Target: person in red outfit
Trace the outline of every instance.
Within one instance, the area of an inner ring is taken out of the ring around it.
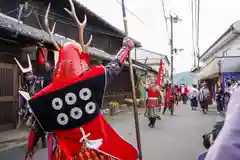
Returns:
[[[171,115],[173,115],[174,109],[174,94],[173,90],[172,85],[171,83],[167,84],[166,83],[165,91],[164,106],[163,113],[164,115],[168,107],[169,111],[170,109]]]
[[[79,34],[80,44],[73,42],[69,42],[62,45],[58,45],[53,36],[49,28],[47,19],[50,8],[49,4],[45,17],[45,21],[49,35],[59,53],[59,57],[52,82],[47,86],[37,93],[28,101],[30,107],[41,127],[46,132],[53,132],[57,138],[57,144],[53,156],[53,160],[78,160],[93,159],[110,160],[108,159],[135,160],[138,158],[138,152],[135,147],[120,137],[106,121],[100,111],[102,105],[104,93],[106,86],[116,78],[123,69],[123,65],[134,45],[133,41],[129,39],[125,39],[122,47],[114,59],[105,66],[99,65],[89,67],[90,59],[87,49],[91,41],[91,38],[87,44],[84,44],[83,37],[84,28],[87,20],[85,15],[85,19],[82,24],[77,18],[73,2],[69,0],[72,11],[65,9],[76,21],[78,25],[80,33]]]
[[[184,85],[186,84],[182,84],[181,87],[181,98],[183,102],[183,104],[186,104],[187,102],[187,98],[188,100],[187,96],[188,90],[187,86]]]
[[[155,76],[153,76],[149,79],[149,83],[151,84],[144,84],[141,80],[140,83],[147,91],[148,95],[147,99],[146,112],[145,116],[149,119],[149,123],[148,126],[152,128],[155,126],[156,119],[161,120],[161,117],[155,113],[155,109],[159,107],[159,98],[161,94],[159,93],[161,92],[160,87],[157,83],[157,80]]]

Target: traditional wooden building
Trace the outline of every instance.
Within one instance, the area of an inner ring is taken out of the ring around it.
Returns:
[[[54,47],[45,31],[44,22],[44,16],[48,3],[51,2],[51,11],[49,15],[49,22],[51,27],[55,21],[56,23],[56,27],[54,37],[60,43],[73,40],[78,40],[78,30],[75,22],[67,13],[63,8],[71,8],[67,0],[12,0],[10,4],[8,0],[1,0],[0,3],[0,79],[0,106],[1,110],[0,115],[0,131],[12,128],[14,128],[16,123],[18,106],[18,91],[21,81],[20,73],[13,57],[18,58],[23,64],[26,60],[26,54],[30,54],[33,64],[36,62],[36,43],[43,40],[47,48],[54,51]],[[88,39],[90,35],[93,35],[93,40],[89,48],[89,51],[92,58],[92,63],[105,63],[114,58],[114,56],[121,46],[124,35],[124,33],[113,26],[91,11],[74,0],[77,15],[81,21],[86,13],[88,21],[85,31],[84,39]],[[128,65],[127,62],[123,71],[117,80],[112,85],[108,86],[105,99],[105,103],[113,99],[123,99],[127,96],[130,96],[131,86],[128,69]],[[135,70],[150,71],[154,71],[154,69],[134,60],[134,66]],[[50,55],[50,60],[54,63],[56,55]],[[134,40],[136,47],[141,47],[140,43]]]

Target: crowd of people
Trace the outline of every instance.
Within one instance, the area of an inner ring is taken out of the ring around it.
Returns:
[[[191,106],[192,110],[196,110],[197,107],[200,106],[202,110],[203,114],[205,114],[208,112],[208,108],[209,102],[211,99],[211,94],[205,82],[204,82],[200,84],[199,87],[197,85],[193,84],[191,89],[190,90],[190,94],[189,98],[191,102]],[[230,94],[229,96],[229,91],[233,82],[234,81],[229,80],[226,84],[225,90],[222,86],[222,84],[218,83],[218,87],[216,90],[215,95],[216,95],[214,99],[216,103],[216,109],[217,115],[224,114],[225,110],[226,112],[227,103],[228,105]]]
[[[185,84],[178,85],[174,85],[170,83],[167,83],[163,86],[159,86],[157,83],[157,76],[151,76],[144,84],[141,80],[139,84],[146,89],[147,98],[146,103],[146,110],[145,115],[149,120],[149,127],[153,128],[157,119],[161,121],[161,118],[157,111],[160,112],[162,109],[162,114],[165,114],[168,109],[171,115],[174,115],[174,106],[178,105],[179,101],[183,101],[183,104],[187,104],[187,101],[190,100],[190,105],[193,111],[197,110],[198,107],[200,107],[203,114],[207,114],[208,110],[209,102],[212,97],[209,89],[205,81],[201,83],[198,86],[194,83],[190,89]],[[230,97],[228,91],[230,87],[233,82],[227,82],[225,90],[223,89],[221,84],[218,84],[218,87],[216,91],[216,95],[215,100],[217,105],[216,109],[217,115],[224,114]]]
[[[222,84],[218,83],[218,87],[216,90],[216,97],[211,96],[210,90],[205,82],[200,83],[198,87],[194,83],[190,89],[183,84],[179,86],[168,83],[161,87],[156,83],[157,77],[153,76],[149,78],[148,83],[139,82],[146,90],[147,96],[146,107],[146,111],[145,115],[149,120],[149,127],[153,128],[157,119],[161,121],[161,116],[156,112],[161,110],[163,107],[162,114],[169,110],[171,115],[175,114],[174,113],[174,106],[178,105],[179,101],[182,101],[185,105],[189,99],[190,101],[190,106],[194,112],[199,106],[204,115],[208,113],[208,108],[210,100],[214,98],[216,103],[216,111],[218,116],[221,112],[225,119],[214,124],[213,128],[210,132],[203,135],[203,144],[207,151],[203,152],[198,158],[198,160],[217,160],[228,159],[235,160],[239,149],[239,147],[233,144],[240,142],[239,133],[240,133],[240,129],[237,124],[240,118],[239,115],[239,107],[236,107],[237,103],[238,94],[240,93],[239,82],[231,80],[227,81],[224,89]],[[224,154],[225,148],[227,154]],[[237,153],[233,153],[234,150]],[[224,156],[226,158],[221,158]]]
[[[198,88],[196,84],[193,84],[191,89],[190,90],[190,94],[189,98],[191,102],[191,106],[192,110],[196,110],[197,107],[200,106],[202,110],[203,114],[206,114],[208,110],[208,106],[209,100],[211,96],[210,97],[210,92],[205,82],[204,82],[200,84]]]

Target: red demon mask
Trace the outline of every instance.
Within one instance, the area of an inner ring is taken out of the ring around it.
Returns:
[[[88,70],[88,65],[90,62],[90,58],[87,52],[82,52],[81,50],[81,46],[78,44],[74,42],[70,42],[63,45],[61,49],[60,47],[59,53],[59,57],[53,80],[54,81],[65,83],[69,82],[75,79],[82,74],[87,70]]]

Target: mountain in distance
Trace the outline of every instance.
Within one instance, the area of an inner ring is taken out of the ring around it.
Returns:
[[[184,84],[189,85],[193,84],[193,76],[189,73],[191,72],[186,71],[184,72],[177,73],[173,75],[173,80],[174,84]]]

